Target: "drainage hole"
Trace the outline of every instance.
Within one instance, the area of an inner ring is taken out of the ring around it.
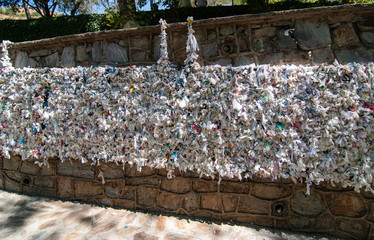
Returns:
[[[282,204],[277,204],[275,207],[275,211],[278,213],[282,213],[284,210],[284,208]]]
[[[24,186],[25,185],[27,186],[30,185],[31,181],[30,178],[24,178],[22,182]]]

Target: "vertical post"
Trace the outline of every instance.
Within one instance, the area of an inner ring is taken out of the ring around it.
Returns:
[[[198,57],[197,51],[199,51],[199,49],[197,41],[195,36],[194,35],[194,30],[192,29],[193,17],[189,17],[187,18],[188,32],[188,36],[187,43],[186,47],[187,57],[184,62],[186,66],[191,65],[200,65],[196,62],[199,56]]]
[[[160,45],[160,57],[158,61],[156,62],[160,65],[169,64],[169,61],[167,47],[167,36],[166,31],[167,25],[165,20],[161,19],[160,20],[161,27],[161,31],[160,38],[161,38]]]
[[[8,45],[9,45],[13,42],[11,42],[7,40],[3,40],[1,45],[0,45],[2,49],[2,55],[0,61],[0,67],[3,68],[12,68],[12,65],[10,57],[9,59],[8,49]]]

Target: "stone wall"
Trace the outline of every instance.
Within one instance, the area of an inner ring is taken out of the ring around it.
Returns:
[[[172,179],[167,179],[167,171],[163,169],[154,170],[143,166],[140,173],[135,166],[107,163],[100,163],[100,165],[82,164],[74,161],[61,163],[58,159],[49,159],[49,167],[40,167],[31,161],[22,161],[19,156],[14,156],[10,159],[0,158],[0,188],[10,191],[70,200],[88,202],[106,206],[117,207],[135,210],[157,211],[166,213],[233,223],[253,223],[263,226],[301,231],[327,234],[356,239],[374,239],[374,195],[365,192],[357,193],[350,189],[345,189],[338,186],[333,188],[328,186],[312,186],[310,196],[305,195],[305,185],[297,184],[283,180],[272,181],[267,179],[255,179],[242,181],[223,179],[219,185],[217,180],[202,178],[192,172],[180,173],[176,171]]]
[[[202,64],[245,65],[253,63],[260,64],[309,64],[332,63],[336,58],[340,63],[355,62],[367,62],[374,61],[374,4],[357,4],[340,6],[275,12],[262,14],[246,15],[196,21],[193,26],[201,49],[200,54]],[[146,65],[155,63],[159,57],[159,38],[160,30],[159,26],[154,26],[134,29],[128,29],[81,34],[34,41],[17,43],[11,46],[10,53],[15,67],[62,67],[112,65]],[[173,63],[181,65],[186,57],[185,48],[187,37],[187,28],[185,23],[176,23],[170,25],[167,31],[168,35],[169,57]]]

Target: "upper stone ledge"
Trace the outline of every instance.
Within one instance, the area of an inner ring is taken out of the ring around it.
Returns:
[[[328,6],[302,9],[298,9],[278,11],[256,14],[249,14],[233,16],[213,18],[201,20],[196,20],[194,23],[195,28],[197,29],[211,25],[222,23],[237,23],[250,21],[251,25],[261,21],[269,21],[273,22],[292,17],[295,19],[307,18],[319,15],[326,17],[333,14],[334,15],[339,14],[343,15],[349,13],[360,11],[361,12],[374,12],[374,4],[349,4],[351,5]],[[92,32],[62,36],[37,40],[20,42],[11,44],[9,48],[13,50],[19,50],[26,49],[30,47],[37,48],[44,48],[50,46],[63,45],[67,43],[73,43],[89,41],[96,41],[105,40],[111,38],[120,37],[126,35],[130,35],[148,32],[152,33],[152,32],[156,33],[160,32],[159,26],[148,26],[144,27],[130,28],[115,30],[110,30],[98,32]],[[170,23],[168,29],[179,30],[185,29],[186,22]]]

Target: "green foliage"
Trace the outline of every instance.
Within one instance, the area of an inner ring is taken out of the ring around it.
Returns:
[[[0,21],[0,40],[8,40],[16,42],[40,39],[73,34],[105,30],[109,29],[105,16],[96,14],[89,15],[63,16],[48,18],[43,18],[27,20],[4,20]]]

